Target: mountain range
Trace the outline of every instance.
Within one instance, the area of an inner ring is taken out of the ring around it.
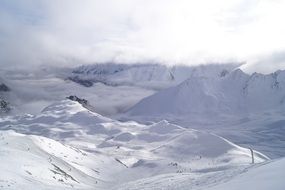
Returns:
[[[1,73],[0,90],[1,115],[0,120],[0,188],[7,189],[116,189],[207,189],[211,190],[240,189],[284,189],[283,177],[285,149],[284,126],[285,71],[277,71],[270,74],[246,73],[240,69],[240,64],[217,64],[194,66],[179,65],[171,66],[156,64],[122,64],[106,63],[71,68],[42,70],[37,73],[15,72]]]

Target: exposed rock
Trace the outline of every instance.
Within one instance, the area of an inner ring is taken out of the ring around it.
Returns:
[[[11,109],[11,108],[8,102],[0,98],[0,113],[8,113]]]
[[[80,78],[76,76],[74,77],[69,77],[68,79],[74,82],[84,86],[86,87],[90,87],[93,86],[93,82],[88,80],[80,79]]]
[[[5,92],[11,91],[10,90],[10,88],[6,85],[3,83],[1,84],[0,85],[0,91]]]
[[[73,95],[70,96],[66,98],[71,100],[74,101],[75,101],[83,105],[84,106],[86,106],[88,103],[89,102],[85,99],[78,98],[77,96]]]
[[[220,73],[220,77],[224,77],[229,74],[229,71],[228,70],[224,70]]]

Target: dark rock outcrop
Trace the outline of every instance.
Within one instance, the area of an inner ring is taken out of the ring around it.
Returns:
[[[0,85],[0,92],[3,91],[1,92],[6,92],[10,91],[10,88],[6,85],[3,83],[1,84]]]
[[[7,113],[12,110],[11,109],[9,102],[6,101],[0,98],[0,113]]]
[[[90,87],[93,86],[93,82],[88,80],[80,79],[80,78],[76,76],[74,77],[69,77],[68,79],[74,82],[84,86],[86,87]]]
[[[88,105],[88,101],[85,99],[78,98],[78,97],[74,95],[70,95],[72,96],[67,97],[67,99],[78,102],[79,103],[83,105],[84,106]]]

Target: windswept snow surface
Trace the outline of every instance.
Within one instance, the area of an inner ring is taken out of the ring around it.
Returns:
[[[236,145],[218,136],[208,133],[185,128],[163,121],[149,125],[144,125],[133,122],[121,122],[104,117],[96,113],[91,112],[76,102],[69,100],[63,100],[45,108],[41,114],[1,118],[0,124],[1,130],[0,163],[1,173],[0,186],[7,189],[30,189],[34,188],[41,189],[67,189],[71,188],[80,189],[118,189],[123,184],[131,183],[135,181],[162,175],[196,175],[204,173],[224,171],[241,170],[250,166],[252,159],[250,150]],[[267,161],[267,157],[258,152],[254,151],[255,164]]]

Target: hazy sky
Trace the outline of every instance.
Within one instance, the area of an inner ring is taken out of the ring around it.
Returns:
[[[20,66],[47,64],[68,64],[88,62],[102,62],[107,61],[130,62],[158,61],[169,63],[185,63],[189,64],[222,61],[246,61],[252,65],[256,65],[265,72],[277,68],[285,68],[285,0],[168,0],[0,0],[0,62],[5,68],[9,65]]]

